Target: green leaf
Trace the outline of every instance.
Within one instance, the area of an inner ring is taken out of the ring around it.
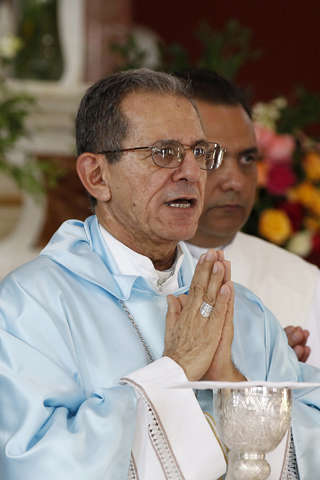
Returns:
[[[46,184],[51,185],[55,185],[63,173],[53,161],[49,162],[36,162],[33,157],[26,155],[22,164],[14,164],[11,159],[18,141],[29,136],[29,132],[26,126],[26,120],[35,106],[35,101],[33,97],[24,93],[18,93],[10,89],[7,85],[5,77],[0,77],[0,171],[10,176],[16,183],[20,189],[29,193],[38,198],[44,193]]]
[[[320,94],[307,91],[304,87],[298,86],[291,96],[293,96],[288,106],[281,111],[281,116],[277,124],[277,129],[278,133],[288,133],[293,134],[300,130],[304,130],[308,126],[320,121]]]
[[[250,46],[251,38],[251,31],[247,28],[242,26],[237,19],[230,19],[226,24],[224,31],[214,31],[207,22],[202,22],[196,32],[196,36],[201,42],[203,47],[203,51],[202,55],[197,62],[197,66],[217,71],[220,74],[231,80],[234,79],[239,70],[244,64],[250,60],[257,60],[261,55],[261,50],[256,50],[252,51]]]
[[[214,31],[207,21],[202,21],[196,30],[195,36],[201,43],[201,53],[199,58],[194,61],[191,61],[188,50],[182,45],[178,43],[173,43],[168,45],[160,44],[156,47],[159,51],[159,64],[156,69],[170,72],[193,66],[201,67],[216,71],[229,79],[234,79],[239,70],[247,61],[260,59],[261,55],[261,50],[252,50],[251,45],[251,30],[241,25],[237,19],[230,19],[226,24],[224,30],[220,31]],[[137,43],[133,35],[129,35],[126,44],[112,43],[111,50],[119,56],[122,65],[116,70],[126,70],[136,68],[141,68],[145,66],[146,52]]]

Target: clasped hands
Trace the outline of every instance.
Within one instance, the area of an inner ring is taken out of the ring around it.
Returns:
[[[218,381],[244,381],[245,379],[233,364],[231,356],[231,348],[234,332],[233,324],[234,292],[233,284],[231,280],[231,271],[230,262],[226,261],[222,251],[209,250],[199,258],[188,295],[183,294],[176,297],[168,295],[168,310],[166,320],[165,345],[164,355],[171,358],[182,367],[189,381],[207,380]],[[213,307],[211,314],[206,318],[200,314],[200,308],[204,301]]]

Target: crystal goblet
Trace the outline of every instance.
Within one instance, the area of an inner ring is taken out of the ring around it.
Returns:
[[[266,480],[270,473],[270,467],[265,458],[265,454],[275,449],[281,441],[290,425],[292,401],[291,392],[289,388],[258,386],[254,386],[247,388],[219,388],[214,395],[214,414],[222,439],[228,448],[238,453],[238,459],[234,465],[234,475],[237,480]]]

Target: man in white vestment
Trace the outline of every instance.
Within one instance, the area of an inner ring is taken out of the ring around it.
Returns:
[[[143,69],[115,74],[99,81],[89,88],[80,105],[76,120],[78,158],[77,171],[90,197],[95,214],[83,222],[74,219],[64,223],[37,258],[8,275],[0,285],[0,478],[6,480],[128,480],[214,480],[226,475],[228,456],[214,425],[211,390],[167,388],[180,382],[206,380],[229,381],[320,382],[320,371],[297,360],[278,321],[253,293],[231,281],[230,265],[221,251],[207,250],[197,264],[182,241],[194,236],[202,209],[207,172],[218,169],[224,153],[220,145],[207,141],[187,84],[173,76]],[[291,428],[277,449],[270,454],[271,480],[298,478],[305,480],[320,472],[320,388],[293,390],[293,411]]]
[[[288,335],[289,344],[293,347],[300,361],[306,361],[320,368],[320,282],[319,269],[293,254],[264,240],[239,232],[249,217],[254,202],[257,179],[256,161],[258,156],[257,146],[252,123],[250,106],[246,92],[214,72],[203,69],[186,69],[176,75],[191,80],[194,98],[196,99],[204,130],[208,140],[219,142],[226,151],[223,164],[217,172],[209,172],[206,187],[204,207],[196,234],[187,244],[196,261],[208,248],[218,248],[223,249],[225,257],[232,264],[232,280],[241,284],[253,291],[276,316]]]

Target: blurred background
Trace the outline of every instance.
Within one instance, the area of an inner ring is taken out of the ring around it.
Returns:
[[[192,65],[215,69],[251,91],[256,121],[262,131],[266,128],[273,132],[273,142],[281,142],[283,136],[290,135],[292,148],[285,153],[293,160],[277,174],[284,180],[278,189],[270,188],[267,177],[276,164],[268,158],[261,158],[260,179],[255,210],[246,230],[293,251],[316,263],[320,257],[320,173],[319,139],[320,99],[320,75],[318,30],[320,7],[318,0],[270,0],[266,2],[258,0],[204,0],[162,1],[132,0],[0,0],[0,279],[13,268],[37,255],[63,221],[70,218],[84,219],[91,214],[86,196],[76,175],[73,122],[78,104],[88,86],[100,78],[119,69],[146,67],[169,71]],[[271,224],[260,233],[259,218],[264,210],[280,210],[286,220],[271,215]],[[312,153],[312,167],[302,168]]]
[[[145,25],[154,31],[167,43],[179,42],[187,48],[193,61],[200,55],[201,45],[195,37],[196,30],[202,22],[207,21],[213,30],[223,30],[230,19],[236,19],[251,31],[251,40],[252,50],[261,50],[261,57],[256,61],[248,61],[240,70],[236,76],[236,80],[244,86],[252,85],[255,95],[255,100],[268,100],[280,94],[287,95],[295,85],[302,84],[308,89],[320,92],[320,75],[318,25],[320,13],[320,6],[318,0],[284,0],[280,1],[274,0],[263,1],[259,0],[226,0],[222,1],[190,0],[176,1],[164,0],[151,3],[146,0],[137,0],[132,2],[132,18],[133,24]]]

